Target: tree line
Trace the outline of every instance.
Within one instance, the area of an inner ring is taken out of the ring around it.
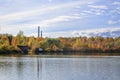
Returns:
[[[55,38],[43,38],[41,37],[37,38],[33,36],[28,37],[24,36],[23,32],[21,31],[15,36],[8,34],[4,34],[0,35],[0,53],[9,52],[18,52],[20,51],[18,47],[17,46],[19,45],[24,46],[28,46],[33,53],[37,48],[41,48],[45,51],[54,51],[52,52],[60,51],[58,52],[65,51],[69,51],[78,52],[76,51],[85,52],[120,52],[120,37],[113,38],[111,37],[99,37],[101,36],[92,37],[86,38],[88,37],[75,37],[67,38],[63,37]]]

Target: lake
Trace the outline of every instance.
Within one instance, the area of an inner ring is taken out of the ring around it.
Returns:
[[[23,56],[19,57],[0,57],[0,80],[120,80],[120,57],[115,56],[111,57],[103,56],[105,57],[96,57],[86,56],[88,57],[82,56],[83,57],[79,56],[43,56]]]

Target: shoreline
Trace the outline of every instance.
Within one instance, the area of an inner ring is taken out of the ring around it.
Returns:
[[[12,51],[14,52],[10,51],[6,52],[8,51],[1,52],[0,50],[0,55],[11,55],[11,54],[15,55],[13,54],[18,55],[16,54],[21,55],[49,55],[53,56],[56,55],[60,56],[63,55],[67,55],[80,56],[120,56],[120,52],[114,53],[116,52],[89,52],[75,51],[49,51],[51,52],[45,51],[36,53],[30,52],[27,54],[22,53],[24,52],[18,51]]]

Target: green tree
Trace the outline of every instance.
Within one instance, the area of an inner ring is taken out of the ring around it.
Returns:
[[[23,31],[19,31],[16,37],[18,40],[18,45],[26,45],[26,38],[23,33],[25,33]]]
[[[61,42],[58,38],[56,39],[52,39],[48,38],[46,39],[45,40],[45,41],[40,42],[40,47],[47,50],[51,50],[55,51],[61,49],[62,47],[62,43]]]

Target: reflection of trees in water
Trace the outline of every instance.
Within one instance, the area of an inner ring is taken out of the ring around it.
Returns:
[[[46,80],[46,66],[45,63],[46,65],[45,60],[44,58],[37,57],[37,74],[38,80]]]
[[[16,73],[18,80],[20,79],[21,80],[31,79],[34,80],[32,79],[36,80],[38,80],[36,79],[40,80],[39,77],[40,73],[38,69],[39,65],[38,67],[39,63],[37,60],[37,57],[33,58],[25,57],[26,58],[20,57],[15,60],[17,60],[15,64],[16,68],[15,66],[16,70],[15,68],[16,72]],[[35,61],[34,62],[34,60],[35,60]],[[36,71],[36,69],[37,69],[37,70]],[[38,74],[38,72],[39,72],[39,73]]]
[[[22,72],[23,73],[24,72],[23,67],[24,69],[24,62],[23,62],[21,57],[20,57],[15,60],[17,60],[16,63],[16,71],[18,72],[16,72],[18,76],[18,79],[22,77],[20,76],[23,76]]]

